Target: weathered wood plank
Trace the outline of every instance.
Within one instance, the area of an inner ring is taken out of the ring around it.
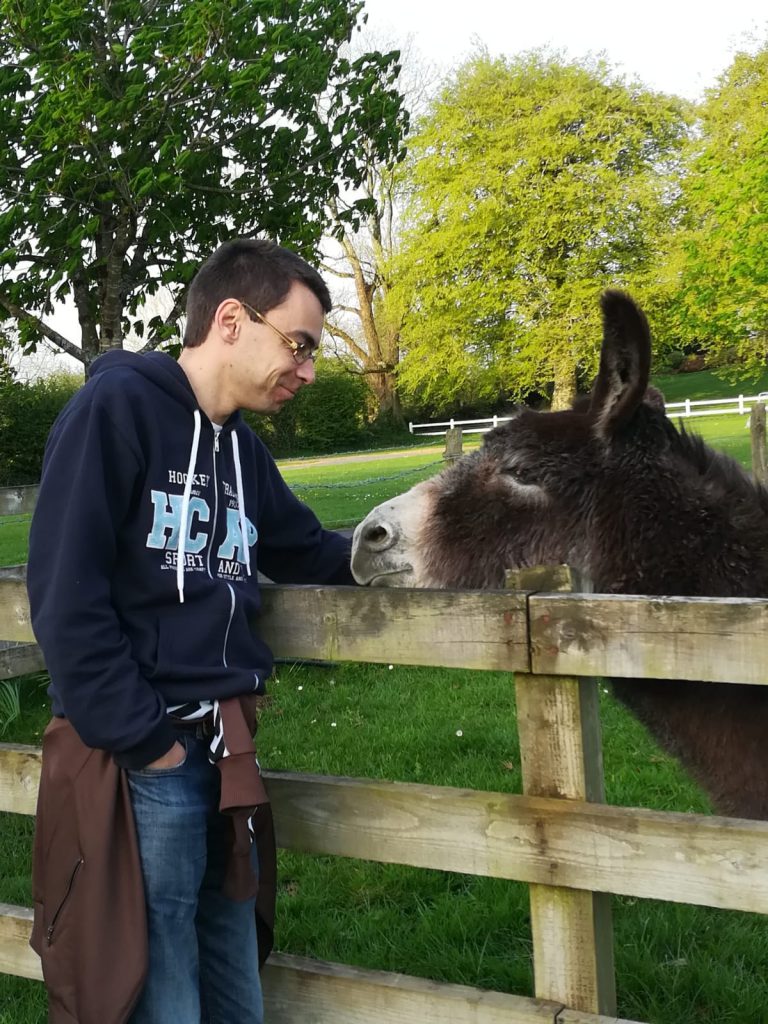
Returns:
[[[35,644],[24,644],[20,646],[0,649],[0,680],[26,675],[44,670],[45,664],[41,649]]]
[[[453,1024],[545,1024],[554,1022],[561,1005],[466,986],[437,982],[389,972],[375,971],[278,953],[271,956],[262,974],[265,1000],[265,1017],[273,1024],[393,1024],[443,1024],[447,1020]],[[29,909],[0,904],[0,973],[42,980],[40,961],[28,945],[32,916]]]
[[[27,573],[27,565],[24,563],[20,564],[4,566],[0,566],[0,579],[8,579],[25,580]]]
[[[7,578],[0,578],[0,640],[23,642],[36,642],[32,631],[26,585],[21,579]]]
[[[752,684],[768,684],[768,602],[762,599],[655,598],[618,595],[536,594],[529,595],[532,661],[528,664],[524,593],[435,591],[269,586],[264,588],[264,613],[258,626],[278,657],[361,661],[534,672],[540,674],[689,679]],[[0,640],[33,642],[24,582],[0,577]]]
[[[257,627],[278,657],[377,662],[514,671],[528,666],[525,596],[521,594],[374,589],[267,586],[263,588],[263,609]],[[33,641],[25,584],[20,579],[0,579],[0,640]]]
[[[5,974],[38,980],[42,980],[42,973],[39,958],[29,946],[29,938],[32,926],[32,909],[0,903],[0,974]]]
[[[387,972],[369,970],[291,956],[277,954],[270,957],[263,973],[266,1018],[273,1024],[389,1024],[536,1024],[553,1024],[562,1005],[507,994]]]
[[[765,485],[768,481],[768,467],[766,457],[766,408],[763,403],[758,402],[751,406],[750,415],[751,459],[752,473],[755,480]]]
[[[594,680],[518,673],[515,677],[518,727],[525,795],[604,802],[603,764],[597,688]],[[613,934],[609,896],[603,893],[535,884],[530,886],[531,923],[536,997],[559,1001],[578,1010],[604,1014],[616,1012],[615,976],[613,958]],[[576,580],[566,565],[525,570],[507,575],[507,584],[528,589],[572,590]]]
[[[358,779],[265,772],[265,782],[273,803],[279,846],[287,849],[344,856],[583,889],[768,914],[768,823],[726,818],[622,808],[557,799]],[[28,746],[0,744],[0,810],[34,815],[39,774],[39,750]]]
[[[641,597],[617,595],[537,594],[529,598],[532,663],[533,673],[697,680],[755,684],[768,684],[768,599]]]
[[[25,514],[33,511],[36,504],[39,487],[35,485],[25,485],[23,486],[0,488],[0,516]]]
[[[517,671],[528,667],[525,595],[501,592],[456,592],[416,590],[266,586],[263,591],[263,612],[256,627],[278,657],[404,664]]]
[[[555,1017],[555,1024],[642,1024],[642,1022],[632,1021],[613,1017],[599,1016],[565,1008]]]
[[[30,745],[12,744],[0,744],[0,811],[30,815],[36,814],[37,794],[40,779],[41,753],[39,748]]]

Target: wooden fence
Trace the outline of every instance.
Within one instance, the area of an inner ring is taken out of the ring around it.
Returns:
[[[435,1024],[449,1020],[453,1024],[622,1024],[616,1020],[609,893],[768,913],[768,823],[614,807],[603,804],[597,689],[589,675],[676,678],[761,684],[768,659],[768,600],[627,597],[558,592],[550,577],[536,588],[536,578],[518,576],[514,582],[529,589],[485,593],[302,587],[265,587],[262,631],[278,656],[500,670],[515,673],[524,785],[523,795],[288,773],[266,773],[280,848],[520,880],[530,884],[535,986],[535,999],[275,954],[264,971],[265,994],[269,1024]],[[34,815],[40,756],[36,748],[4,744],[0,750],[0,810]],[[0,972],[39,979],[39,962],[28,946],[31,911],[0,904]],[[23,580],[0,579],[0,636],[20,642],[32,640]]]
[[[0,488],[0,516],[26,514],[32,512],[36,503],[38,490],[38,484],[32,485]]]

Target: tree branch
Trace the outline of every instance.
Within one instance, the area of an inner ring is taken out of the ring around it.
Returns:
[[[12,316],[18,321],[24,320],[30,323],[46,338],[62,350],[82,363],[86,362],[85,357],[82,349],[71,342],[58,332],[44,323],[40,318],[18,306],[0,293],[0,305]]]
[[[325,326],[327,331],[334,337],[340,339],[349,349],[360,362],[364,364],[368,362],[370,357],[366,350],[359,345],[349,333],[339,326],[330,322],[326,322]]]

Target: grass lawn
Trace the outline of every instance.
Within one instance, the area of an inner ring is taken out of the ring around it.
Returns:
[[[754,397],[763,391],[768,391],[768,370],[758,377],[751,379],[732,383],[716,375],[714,371],[705,370],[696,373],[658,374],[652,376],[652,384],[660,390],[668,403],[680,401],[687,399],[696,400],[737,397],[741,394]]]
[[[330,528],[355,525],[375,506],[439,472],[444,465],[439,448],[426,453],[393,455],[372,461],[293,468],[288,464],[281,464],[282,475],[297,495],[313,509],[324,525]]]

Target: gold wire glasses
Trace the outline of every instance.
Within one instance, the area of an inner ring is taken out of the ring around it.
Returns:
[[[291,338],[273,324],[257,310],[241,299],[241,304],[248,312],[250,316],[269,328],[290,348],[296,363],[300,365],[310,360],[314,360],[317,354],[317,344],[312,340],[297,341]]]

